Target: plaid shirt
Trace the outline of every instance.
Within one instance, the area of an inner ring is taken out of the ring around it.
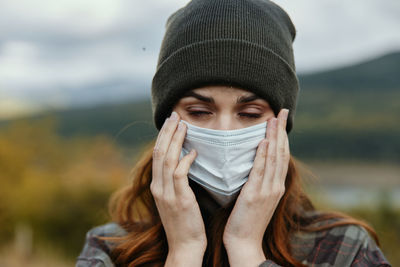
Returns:
[[[309,233],[298,233],[292,239],[293,256],[300,261],[308,266],[322,267],[323,266],[338,266],[342,267],[349,266],[357,266],[361,267],[372,266],[391,266],[384,256],[382,252],[363,227],[355,225],[346,225],[332,228],[324,231]],[[115,266],[109,256],[111,251],[112,243],[101,241],[96,236],[120,236],[127,233],[116,223],[109,223],[90,230],[87,234],[83,250],[77,260],[76,267],[85,267],[89,266],[96,267],[110,267]],[[281,266],[268,259],[258,267],[274,267]]]

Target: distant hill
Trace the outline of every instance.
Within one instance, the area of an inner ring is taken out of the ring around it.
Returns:
[[[379,58],[352,66],[314,74],[304,75],[299,77],[301,88],[296,116],[293,129],[290,135],[291,151],[295,156],[305,159],[338,159],[400,161],[400,128],[398,116],[400,115],[400,53],[393,53]],[[108,104],[87,108],[76,108],[45,113],[28,118],[32,123],[46,116],[53,116],[58,122],[58,132],[65,137],[81,135],[86,136],[92,136],[98,134],[105,134],[111,136],[121,146],[133,147],[156,138],[157,133],[152,122],[150,100],[133,100],[117,104]],[[12,121],[2,121],[0,125],[4,127]]]
[[[302,75],[299,77],[302,87],[306,89],[327,88],[337,90],[347,90],[351,89],[356,90],[384,90],[399,89],[400,81],[400,51],[398,52],[394,52],[372,60],[349,66],[333,70],[309,74],[310,75]]]

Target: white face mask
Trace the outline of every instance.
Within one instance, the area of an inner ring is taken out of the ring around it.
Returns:
[[[239,193],[241,188],[247,180],[255,158],[257,147],[261,140],[265,138],[266,130],[266,122],[249,127],[235,130],[216,130],[194,126],[185,121],[182,121],[188,126],[186,135],[181,154],[181,158],[193,149],[197,150],[197,157],[189,169],[188,177],[202,186],[220,205],[225,206],[235,200]]]

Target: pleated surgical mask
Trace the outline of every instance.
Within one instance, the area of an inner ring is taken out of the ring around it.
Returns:
[[[194,126],[183,120],[181,121],[187,125],[187,132],[182,149],[181,158],[187,154],[194,148],[197,152],[197,156],[189,170],[188,177],[202,186],[220,205],[225,206],[235,200],[239,193],[241,188],[248,179],[249,174],[252,168],[258,145],[265,138],[267,122],[265,122],[249,127],[233,130],[216,130]]]

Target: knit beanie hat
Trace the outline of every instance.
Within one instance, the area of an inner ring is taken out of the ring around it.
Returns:
[[[152,103],[155,125],[159,130],[170,113],[174,106],[185,93],[192,89],[208,85],[226,85],[235,86],[254,93],[268,102],[276,116],[282,108],[290,109],[287,124],[287,133],[292,129],[299,87],[298,81],[295,71],[295,66],[292,46],[296,33],[295,28],[286,12],[273,2],[266,0],[193,0],[167,18],[166,31],[161,46],[158,62],[157,69],[152,81]]]

